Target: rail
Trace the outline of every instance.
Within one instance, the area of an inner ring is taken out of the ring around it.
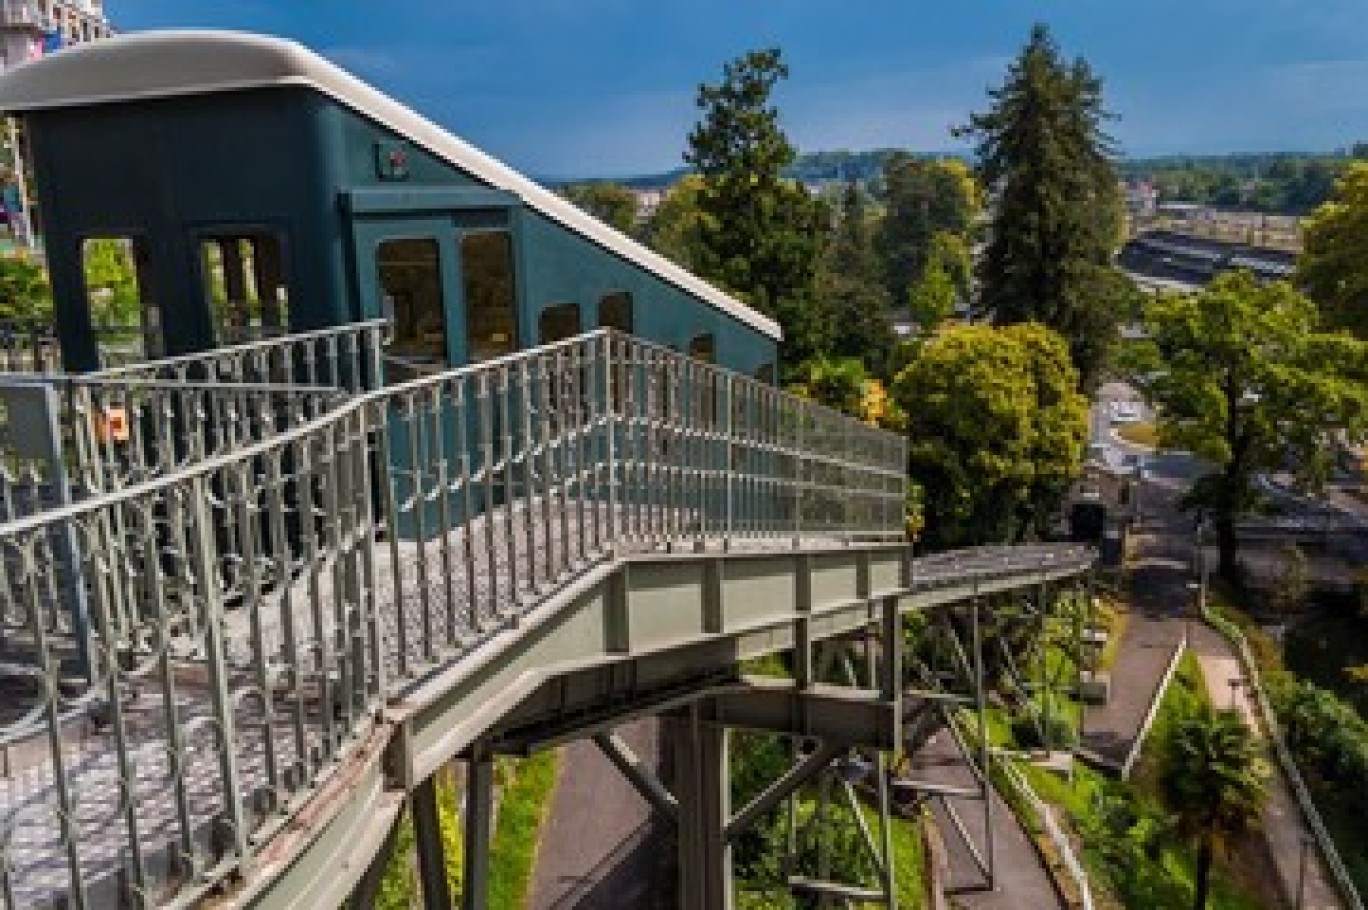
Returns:
[[[605,331],[340,400],[314,419],[270,425],[275,434],[253,441],[235,437],[145,473],[122,473],[107,492],[0,524],[0,603],[13,628],[2,656],[29,671],[11,677],[0,719],[11,776],[0,781],[0,890],[12,908],[65,900],[83,907],[131,894],[157,904],[190,884],[228,875],[280,826],[368,730],[380,705],[470,651],[579,574],[620,554],[666,548],[775,547],[899,539],[903,528],[905,441],[752,380],[639,340]],[[355,333],[324,332],[98,374],[101,390],[161,382],[247,382],[284,374],[353,387],[376,374]],[[66,571],[77,573],[91,612],[87,629],[52,621],[70,606]],[[71,652],[83,645],[91,660],[85,676],[70,673]],[[121,446],[124,465],[134,442],[103,439],[104,451]]]

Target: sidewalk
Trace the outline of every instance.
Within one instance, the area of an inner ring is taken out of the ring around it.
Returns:
[[[947,893],[952,894],[955,905],[971,910],[1052,910],[1063,907],[1039,855],[1009,808],[994,789],[990,788],[995,856],[995,888],[987,890],[984,876],[961,838],[942,801],[938,798],[932,800],[933,814],[948,858]],[[918,780],[963,787],[975,787],[975,780],[949,732],[943,730],[912,755],[912,768]],[[982,802],[976,799],[959,798],[950,800],[980,854],[987,856],[986,832]]]
[[[1304,824],[1300,808],[1271,753],[1267,758],[1274,773],[1269,781],[1269,796],[1264,812],[1263,831],[1273,858],[1281,890],[1290,905],[1312,910],[1341,910],[1344,906],[1332,884],[1332,880],[1313,843],[1306,849],[1304,903],[1297,902],[1304,839],[1310,839],[1310,831]],[[1199,658],[1210,699],[1219,708],[1235,707],[1252,729],[1259,733],[1258,711],[1253,699],[1243,684],[1242,668],[1228,642],[1214,630],[1203,626],[1194,628],[1193,647]]]
[[[1083,747],[1119,765],[1127,758],[1173,654],[1184,633],[1184,612],[1193,597],[1187,586],[1190,576],[1190,547],[1184,536],[1184,529],[1159,491],[1147,491],[1151,510],[1157,507],[1164,509],[1133,535],[1132,567],[1127,584],[1131,606],[1128,624],[1111,672],[1111,691],[1106,705],[1084,707],[1081,743]]]

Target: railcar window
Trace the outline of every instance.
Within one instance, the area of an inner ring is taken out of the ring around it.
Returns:
[[[512,352],[516,346],[514,274],[511,239],[507,232],[466,233],[461,240],[462,265],[467,319],[467,333],[470,362],[476,362]]]
[[[580,309],[578,305],[573,303],[563,303],[544,308],[539,319],[539,341],[542,345],[551,343],[575,336],[581,332]]]
[[[109,363],[158,357],[166,353],[159,304],[152,295],[149,252],[141,238],[122,237],[88,238],[82,245],[82,267],[91,325],[104,362]]]
[[[449,365],[447,350],[444,301],[442,291],[439,244],[435,238],[383,240],[378,246],[376,256],[378,279],[386,312],[393,322],[393,339],[387,352],[391,362],[397,364],[405,375],[396,378],[408,378],[409,374],[438,371]]]
[[[714,363],[716,358],[715,345],[715,336],[711,333],[707,333],[696,336],[690,340],[688,347],[688,355],[693,358],[708,363]]]
[[[235,233],[206,236],[201,240],[201,265],[205,298],[211,310],[216,344],[233,344],[281,334],[287,330],[289,305],[288,289],[284,276],[283,246],[280,237],[269,233]]]
[[[615,329],[628,334],[633,333],[633,321],[632,294],[625,292],[617,292],[606,295],[601,299],[599,310],[599,327]]]

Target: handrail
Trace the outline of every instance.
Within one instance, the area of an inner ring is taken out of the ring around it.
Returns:
[[[74,576],[89,600],[88,679],[46,682],[0,713],[0,736],[43,726],[48,747],[27,757],[35,798],[7,797],[9,833],[0,837],[0,892],[37,900],[37,883],[64,871],[70,899],[86,903],[119,866],[129,887],[150,891],[169,876],[153,857],[191,857],[206,876],[245,863],[263,826],[277,824],[389,699],[511,624],[556,588],[616,555],[689,540],[706,547],[770,538],[780,545],[902,539],[906,440],[736,374],[607,330],[388,387],[358,390],[378,380],[379,323],[263,342],[84,377],[73,387],[94,394],[197,392],[223,382],[226,396],[241,395],[279,373],[283,381],[347,380],[348,398],[322,388],[326,411],[185,450],[168,449],[155,477],[129,471],[82,501],[0,524],[0,603],[15,620],[11,644],[50,678],[78,643],[76,629],[55,621]],[[73,716],[105,729],[103,748],[84,752],[74,742]],[[164,433],[121,444],[112,461],[137,464],[143,448],[167,444]],[[39,848],[52,831],[62,831],[65,849]],[[308,362],[310,344],[342,362]]]
[[[1352,910],[1364,910],[1364,903],[1315,805],[1310,793],[1282,736],[1277,718],[1267,697],[1258,665],[1249,649],[1246,637],[1238,627],[1204,603],[1201,608],[1204,620],[1224,636],[1234,646],[1260,712],[1260,716],[1281,769],[1291,788],[1319,850],[1334,879],[1336,889]]]

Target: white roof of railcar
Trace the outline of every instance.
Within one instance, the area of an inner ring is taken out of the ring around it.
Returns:
[[[13,69],[0,76],[0,111],[19,112],[277,86],[303,86],[318,90],[491,185],[517,194],[528,206],[776,340],[783,336],[777,323],[593,217],[297,43],[270,36],[216,30],[165,30],[122,35],[73,47]]]

